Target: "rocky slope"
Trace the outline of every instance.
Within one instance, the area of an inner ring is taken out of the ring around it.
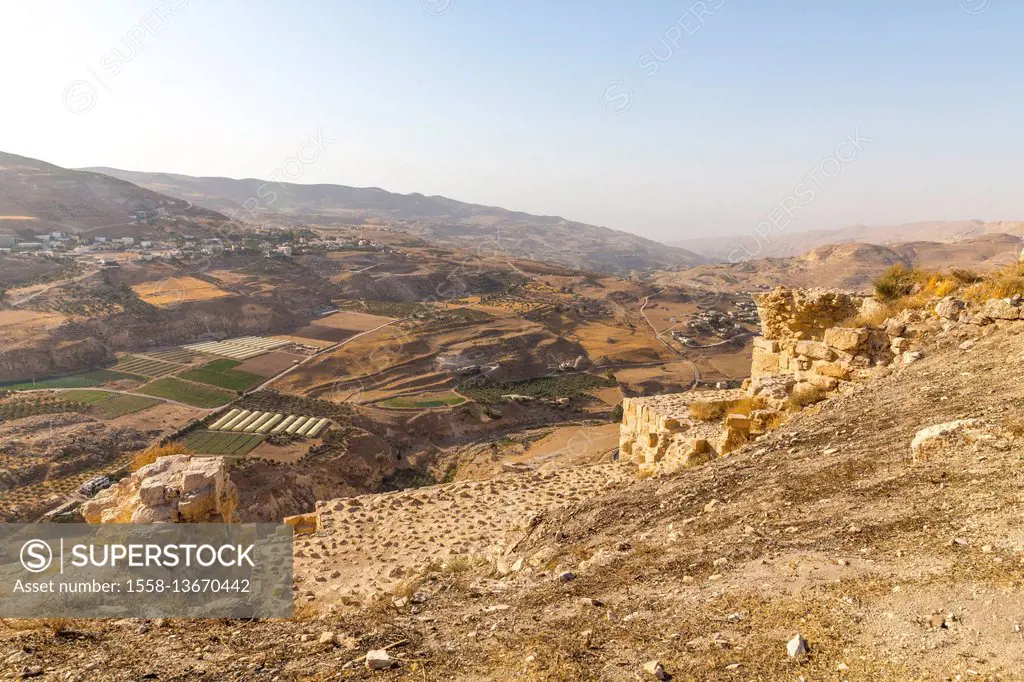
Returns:
[[[514,537],[502,537],[509,522],[494,512],[521,495],[538,504],[529,484],[518,493],[496,482],[328,502],[320,508],[345,521],[303,539],[296,574],[308,589],[295,621],[118,623],[74,621],[59,637],[44,629],[0,630],[0,657],[12,672],[60,679],[337,679],[450,679],[599,680],[864,679],[1017,679],[1024,664],[1024,599],[1020,594],[1024,539],[1019,529],[1024,390],[1018,366],[1024,357],[1024,325],[1013,302],[1000,301],[984,310],[948,305],[920,312],[920,360],[880,365],[863,383],[847,382],[827,400],[792,414],[782,427],[705,464],[641,480],[613,482],[615,477],[635,470],[634,462],[607,463],[606,487],[598,476],[581,495],[549,487],[553,504],[539,507]],[[330,587],[346,569],[344,560],[331,567],[343,548],[383,567],[408,554],[393,543],[420,541],[429,565],[391,576],[378,597]],[[456,536],[459,528],[472,528],[504,549],[490,559]],[[412,538],[408,525],[420,519],[414,508],[428,509],[429,536]],[[373,658],[387,673],[367,669],[365,654],[383,648],[389,659]],[[444,539],[452,545],[470,552],[441,552]],[[933,427],[967,419],[960,427]]]

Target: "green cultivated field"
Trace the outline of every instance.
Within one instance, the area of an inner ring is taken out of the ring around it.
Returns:
[[[111,419],[141,411],[162,403],[160,399],[142,396],[108,393],[107,398],[92,403],[90,412],[103,419]]]
[[[263,382],[265,377],[250,373],[233,369],[239,362],[232,360],[216,360],[200,367],[177,375],[184,379],[236,391],[245,391]]]
[[[223,455],[230,455],[239,456],[247,454],[263,441],[264,436],[260,435],[243,433],[203,431],[195,431],[184,439],[183,444],[191,451],[198,454]]]
[[[140,388],[135,392],[157,397],[165,398],[197,407],[207,408],[220,406],[230,402],[235,398],[234,394],[199,384],[184,381],[171,377],[155,380]]]
[[[86,388],[99,386],[111,382],[125,380],[145,381],[145,377],[109,370],[98,370],[95,371],[53,378],[44,379],[33,382],[22,382],[11,384],[0,385],[0,390],[17,391],[60,388]]]
[[[440,395],[432,397],[418,398],[414,396],[404,397],[398,397],[385,400],[379,404],[383,407],[398,409],[416,409],[431,408],[460,405],[466,401],[464,397],[454,394]]]

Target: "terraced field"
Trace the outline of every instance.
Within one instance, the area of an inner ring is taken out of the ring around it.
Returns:
[[[225,404],[235,399],[235,394],[205,385],[182,380],[172,377],[165,377],[152,382],[138,389],[137,393],[171,400],[196,407],[206,408],[217,407]]]
[[[143,357],[130,355],[122,358],[114,368],[117,371],[149,377],[158,377],[166,375],[182,369],[182,365],[165,361]]]
[[[250,433],[219,432],[211,431],[197,431],[190,434],[183,440],[183,444],[192,452],[199,454],[239,456],[244,455],[251,451],[263,441],[264,436]]]

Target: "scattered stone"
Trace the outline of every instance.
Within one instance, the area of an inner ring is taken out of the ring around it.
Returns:
[[[334,632],[328,631],[324,631],[320,636],[318,640],[320,644],[329,644],[334,645],[336,642],[336,636]]]
[[[393,662],[386,650],[372,650],[367,653],[365,657],[365,666],[371,670],[385,670],[392,667]]]
[[[907,351],[903,353],[902,357],[904,364],[908,365],[921,360],[924,356],[921,351]]]
[[[558,578],[561,582],[566,583],[575,580],[577,576],[573,572],[569,571],[566,571],[559,574]]]
[[[949,439],[960,435],[977,436],[983,435],[982,423],[981,419],[959,419],[955,421],[925,427],[916,433],[910,444],[910,452],[915,458],[934,448],[940,446]]]
[[[646,673],[654,677],[654,679],[661,680],[668,680],[668,675],[661,663],[655,660],[651,660],[644,664],[643,669]]]
[[[787,644],[787,652],[790,658],[795,658],[806,655],[808,651],[808,647],[807,642],[801,634],[796,634]]]

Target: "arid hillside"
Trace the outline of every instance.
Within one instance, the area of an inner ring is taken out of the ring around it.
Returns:
[[[224,216],[181,199],[173,198],[100,173],[66,169],[34,159],[0,152],[0,233],[36,233],[54,231],[76,232],[131,225],[138,211],[152,212],[161,216],[225,220]]]
[[[293,621],[128,623],[101,621],[26,624],[0,631],[0,651],[22,674],[55,676],[325,679],[367,679],[566,680],[1018,679],[1024,660],[1020,569],[1024,542],[1017,528],[1021,502],[1016,469],[1024,453],[1023,388],[1016,368],[1024,352],[1020,300],[994,298],[981,306],[946,297],[871,323],[869,333],[893,338],[893,346],[916,348],[894,357],[880,345],[870,367],[813,406],[793,409],[782,425],[718,458],[644,478],[630,458],[543,472],[515,467],[493,478],[317,503],[315,532],[299,537],[296,556],[297,616]],[[782,289],[758,303],[777,307],[762,331],[772,337],[787,324],[811,324],[833,344],[853,348],[850,332],[800,315],[825,305],[848,305],[844,297],[814,293],[795,309]],[[797,341],[798,352],[825,352],[826,343]],[[994,289],[985,284],[965,292],[971,296]]]
[[[331,227],[356,225],[375,220],[435,244],[471,250],[481,254],[501,253],[518,258],[531,258],[619,275],[651,269],[692,265],[706,260],[683,248],[671,247],[628,233],[568,220],[555,216],[538,216],[500,208],[466,203],[440,196],[402,195],[375,188],[358,188],[336,185],[307,185],[273,182],[273,201],[253,199],[270,196],[266,182],[260,180],[186,176],[164,173],[147,173],[100,167],[90,169],[222,212],[238,220]]]

